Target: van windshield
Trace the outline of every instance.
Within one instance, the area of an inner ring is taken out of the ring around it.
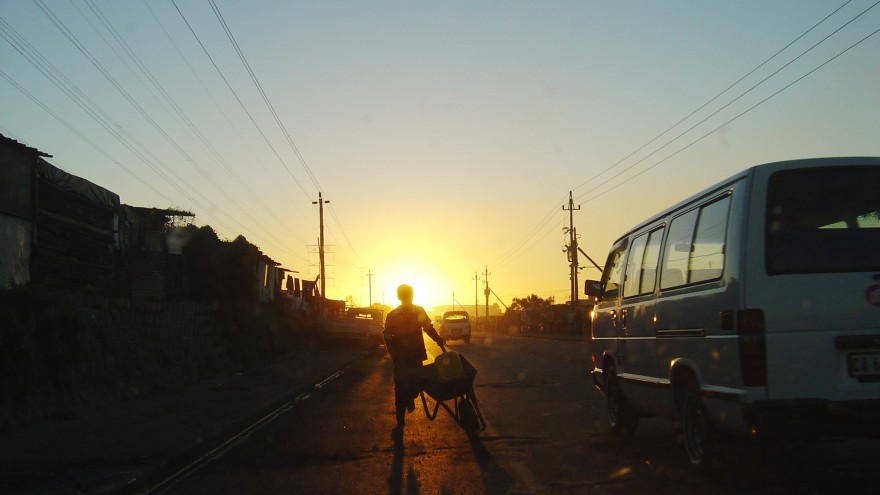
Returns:
[[[860,167],[803,169],[779,172],[772,175],[768,184],[766,236],[767,274],[852,272],[857,271],[880,271],[880,167]]]

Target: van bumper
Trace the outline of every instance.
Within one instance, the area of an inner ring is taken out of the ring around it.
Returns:
[[[758,437],[779,438],[832,438],[837,437],[852,438],[859,437],[880,438],[880,399],[837,402],[819,399],[806,399],[802,400],[770,401],[757,401],[746,407],[743,411],[744,418]]]

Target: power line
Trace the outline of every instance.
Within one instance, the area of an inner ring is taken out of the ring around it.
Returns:
[[[547,229],[547,225],[552,221],[554,215],[558,214],[558,203],[554,202],[553,206],[549,210],[542,218],[535,227],[516,243],[504,254],[495,259],[491,264],[497,267],[504,266],[516,259],[519,255],[532,249],[536,244],[540,240],[553,231],[558,227],[554,224],[551,229]]]
[[[290,147],[298,158],[300,163],[315,187],[319,190],[323,189],[318,182],[299,149],[294,142],[287,129],[277,112],[269,97],[247,59],[219,8],[214,0],[208,0],[214,13],[243,65],[266,106],[269,110]],[[331,206],[331,214],[343,237],[346,243],[351,249],[355,257],[360,261],[360,258],[357,253],[346,234],[339,218],[336,214],[335,209]]]
[[[178,122],[182,130],[196,139],[202,146],[228,174],[234,178],[237,185],[242,188],[250,201],[260,206],[279,223],[283,221],[266,205],[258,194],[247,184],[208,140],[193,121],[189,118],[173,98],[141,60],[92,0],[86,0],[92,12],[99,20],[114,39],[158,93],[160,103],[164,101],[172,110],[169,114],[174,118],[179,118]],[[271,237],[275,237],[271,230],[265,227],[262,223],[245,211],[241,205],[232,200],[235,204],[248,218],[252,222],[266,232]],[[140,79],[131,67],[125,64],[134,75]],[[149,92],[151,88],[141,81]],[[125,63],[124,59],[117,53],[118,57]],[[112,48],[105,39],[105,43]],[[276,237],[276,242],[281,242]]]
[[[260,167],[264,171],[268,177],[273,176],[263,161],[250,145],[233,122],[220,104],[193,67],[189,60],[179,47],[162,22],[153,10],[147,0],[142,0],[142,2],[158,25],[168,41],[178,54],[180,58],[187,67],[190,73],[199,84],[203,91],[228,124],[230,129],[234,132],[253,159]],[[280,185],[279,181],[272,180],[271,182],[277,189],[281,193],[287,192]]]
[[[656,141],[719,98],[741,82],[757,71],[805,36],[851,2],[853,0],[847,0],[845,3],[827,15],[789,43],[759,64],[726,88],[711,98],[681,119],[667,128],[652,139],[639,147],[635,150],[591,178],[574,187],[574,191],[578,189],[616,167]]]
[[[0,17],[0,33],[12,46],[19,53],[86,113],[167,183],[194,204],[198,206],[221,225],[229,227],[223,219],[212,214],[212,210],[223,212],[209,200],[196,191],[196,195],[200,196],[211,205],[207,209],[179,185],[184,182],[170,168],[163,164],[161,170],[158,165],[163,163],[142,144],[113,119],[96,103],[66,77],[35,49],[4,20]],[[96,67],[111,83],[115,81],[85,46],[81,44],[59,19],[43,4],[40,9]],[[128,96],[129,101],[138,109],[139,105],[115,82],[116,88]],[[248,227],[225,215],[245,231],[250,231]]]
[[[283,166],[289,175],[306,197],[311,196],[294,175],[284,160],[273,145],[242,101],[225,76],[183,13],[177,5],[176,0],[170,0],[182,19],[213,66],[237,102],[264,140],[269,148]]]
[[[758,107],[820,69],[870,38],[880,33],[880,28],[871,33],[803,75],[747,109],[734,117],[715,128],[666,157],[634,175],[604,191],[590,198],[585,199],[585,201],[591,201],[619,187],[642,174],[656,167],[689,148],[714,133]]]
[[[60,18],[40,0],[35,0],[36,4],[50,20],[89,61],[98,71],[132,106],[137,112],[148,123],[210,184],[242,213],[247,216],[252,223],[265,231],[269,237],[274,237],[270,230],[254,217],[216,181],[216,179],[194,160],[183,148],[121,84],[100,62],[97,58],[66,26]],[[213,203],[212,207],[219,210]],[[210,204],[210,199],[204,198]]]
[[[649,146],[726,93],[819,26],[851,2],[849,0],[823,18],[793,40],[715,96],[647,142],[609,167],[574,188],[578,189],[613,169],[645,148]],[[586,195],[605,185],[693,130],[758,86],[831,37],[873,8],[880,2],[873,4],[804,52],[722,107],[714,112],[709,116],[643,158],[591,189],[577,196],[579,200],[583,199]],[[545,228],[549,221],[549,217],[556,207],[540,220],[536,226],[511,249],[508,253],[501,257],[501,264],[509,263],[528,249],[519,249],[529,243],[531,248],[554,230]],[[681,152],[754,108],[754,106],[726,123],[659,162],[603,192],[583,201],[590,201],[620,186]],[[800,77],[796,82],[810,74]],[[761,101],[757,106],[768,99]],[[854,47],[847,48],[844,52]]]
[[[208,0],[213,10],[235,50],[246,69],[263,100],[273,116],[275,120],[290,146],[295,153],[304,169],[312,181],[313,185],[320,191],[321,187],[306,162],[304,158],[295,144],[267,95],[237,42],[233,34],[221,13],[214,0]]]
[[[642,158],[619,172],[605,181],[595,186],[591,189],[581,194],[577,198],[579,199],[584,198],[589,193],[594,191],[638,165],[657,153],[679,139],[688,134],[697,127],[701,125],[719,113],[724,110],[747,94],[751,92],[758,87],[770,79],[778,74],[783,70],[823,43],[869,11],[878,5],[880,1],[878,1],[870,6],[854,17],[839,27],[786,63],[751,87],[710,114],[706,117],[690,127],[686,130]],[[843,7],[842,6],[827,16],[821,21],[812,27],[787,46],[786,48],[805,35],[810,31],[830,17],[832,15]],[[751,108],[712,131],[713,132],[743,115],[755,107],[753,107]],[[676,155],[688,147],[696,143],[696,141],[690,144],[685,148],[680,150],[663,161]],[[643,171],[621,183],[624,183],[645,172]],[[795,83],[801,80],[804,76],[803,76],[794,81]],[[605,192],[607,192],[619,186],[617,185]],[[782,91],[772,94],[771,98]],[[770,98],[764,99],[757,106]],[[654,167],[660,163],[650,166],[649,169]],[[781,53],[785,48],[776,53]],[[790,85],[789,85],[782,89],[787,89]],[[815,71],[815,68],[814,71],[810,71],[807,75]],[[764,63],[768,62],[770,59],[767,59]],[[745,79],[745,76],[739,80]],[[848,51],[851,47],[844,51]],[[664,135],[668,130],[663,133]],[[822,64],[823,67],[826,64]],[[753,71],[748,74],[750,74],[755,71]]]
[[[170,204],[174,202],[170,198],[147,182],[141,177],[112,156],[105,150],[91,140],[76,128],[51,109],[44,104],[0,69],[0,77],[2,77],[37,105],[102,155],[115,165],[122,169],[143,185],[165,200]]]

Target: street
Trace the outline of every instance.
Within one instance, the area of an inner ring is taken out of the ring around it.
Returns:
[[[587,343],[580,341],[544,340],[483,335],[474,338],[472,345],[453,343],[448,347],[466,356],[478,370],[474,388],[488,426],[477,441],[469,441],[464,431],[442,410],[434,422],[428,420],[418,399],[415,412],[408,415],[403,449],[395,449],[390,433],[394,424],[391,363],[384,351],[362,359],[320,390],[162,492],[186,494],[249,493],[515,493],[614,494],[650,492],[654,494],[807,493],[876,493],[880,485],[880,442],[864,440],[816,444],[767,445],[730,439],[720,466],[701,474],[688,465],[676,423],[645,418],[634,438],[624,442],[611,435],[604,420],[604,399],[589,383]],[[440,353],[431,343],[428,354]]]

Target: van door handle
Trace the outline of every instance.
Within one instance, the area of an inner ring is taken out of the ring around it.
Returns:
[[[624,330],[624,334],[626,332],[627,324],[627,309],[622,309],[621,312],[621,320],[620,325],[622,330]]]

